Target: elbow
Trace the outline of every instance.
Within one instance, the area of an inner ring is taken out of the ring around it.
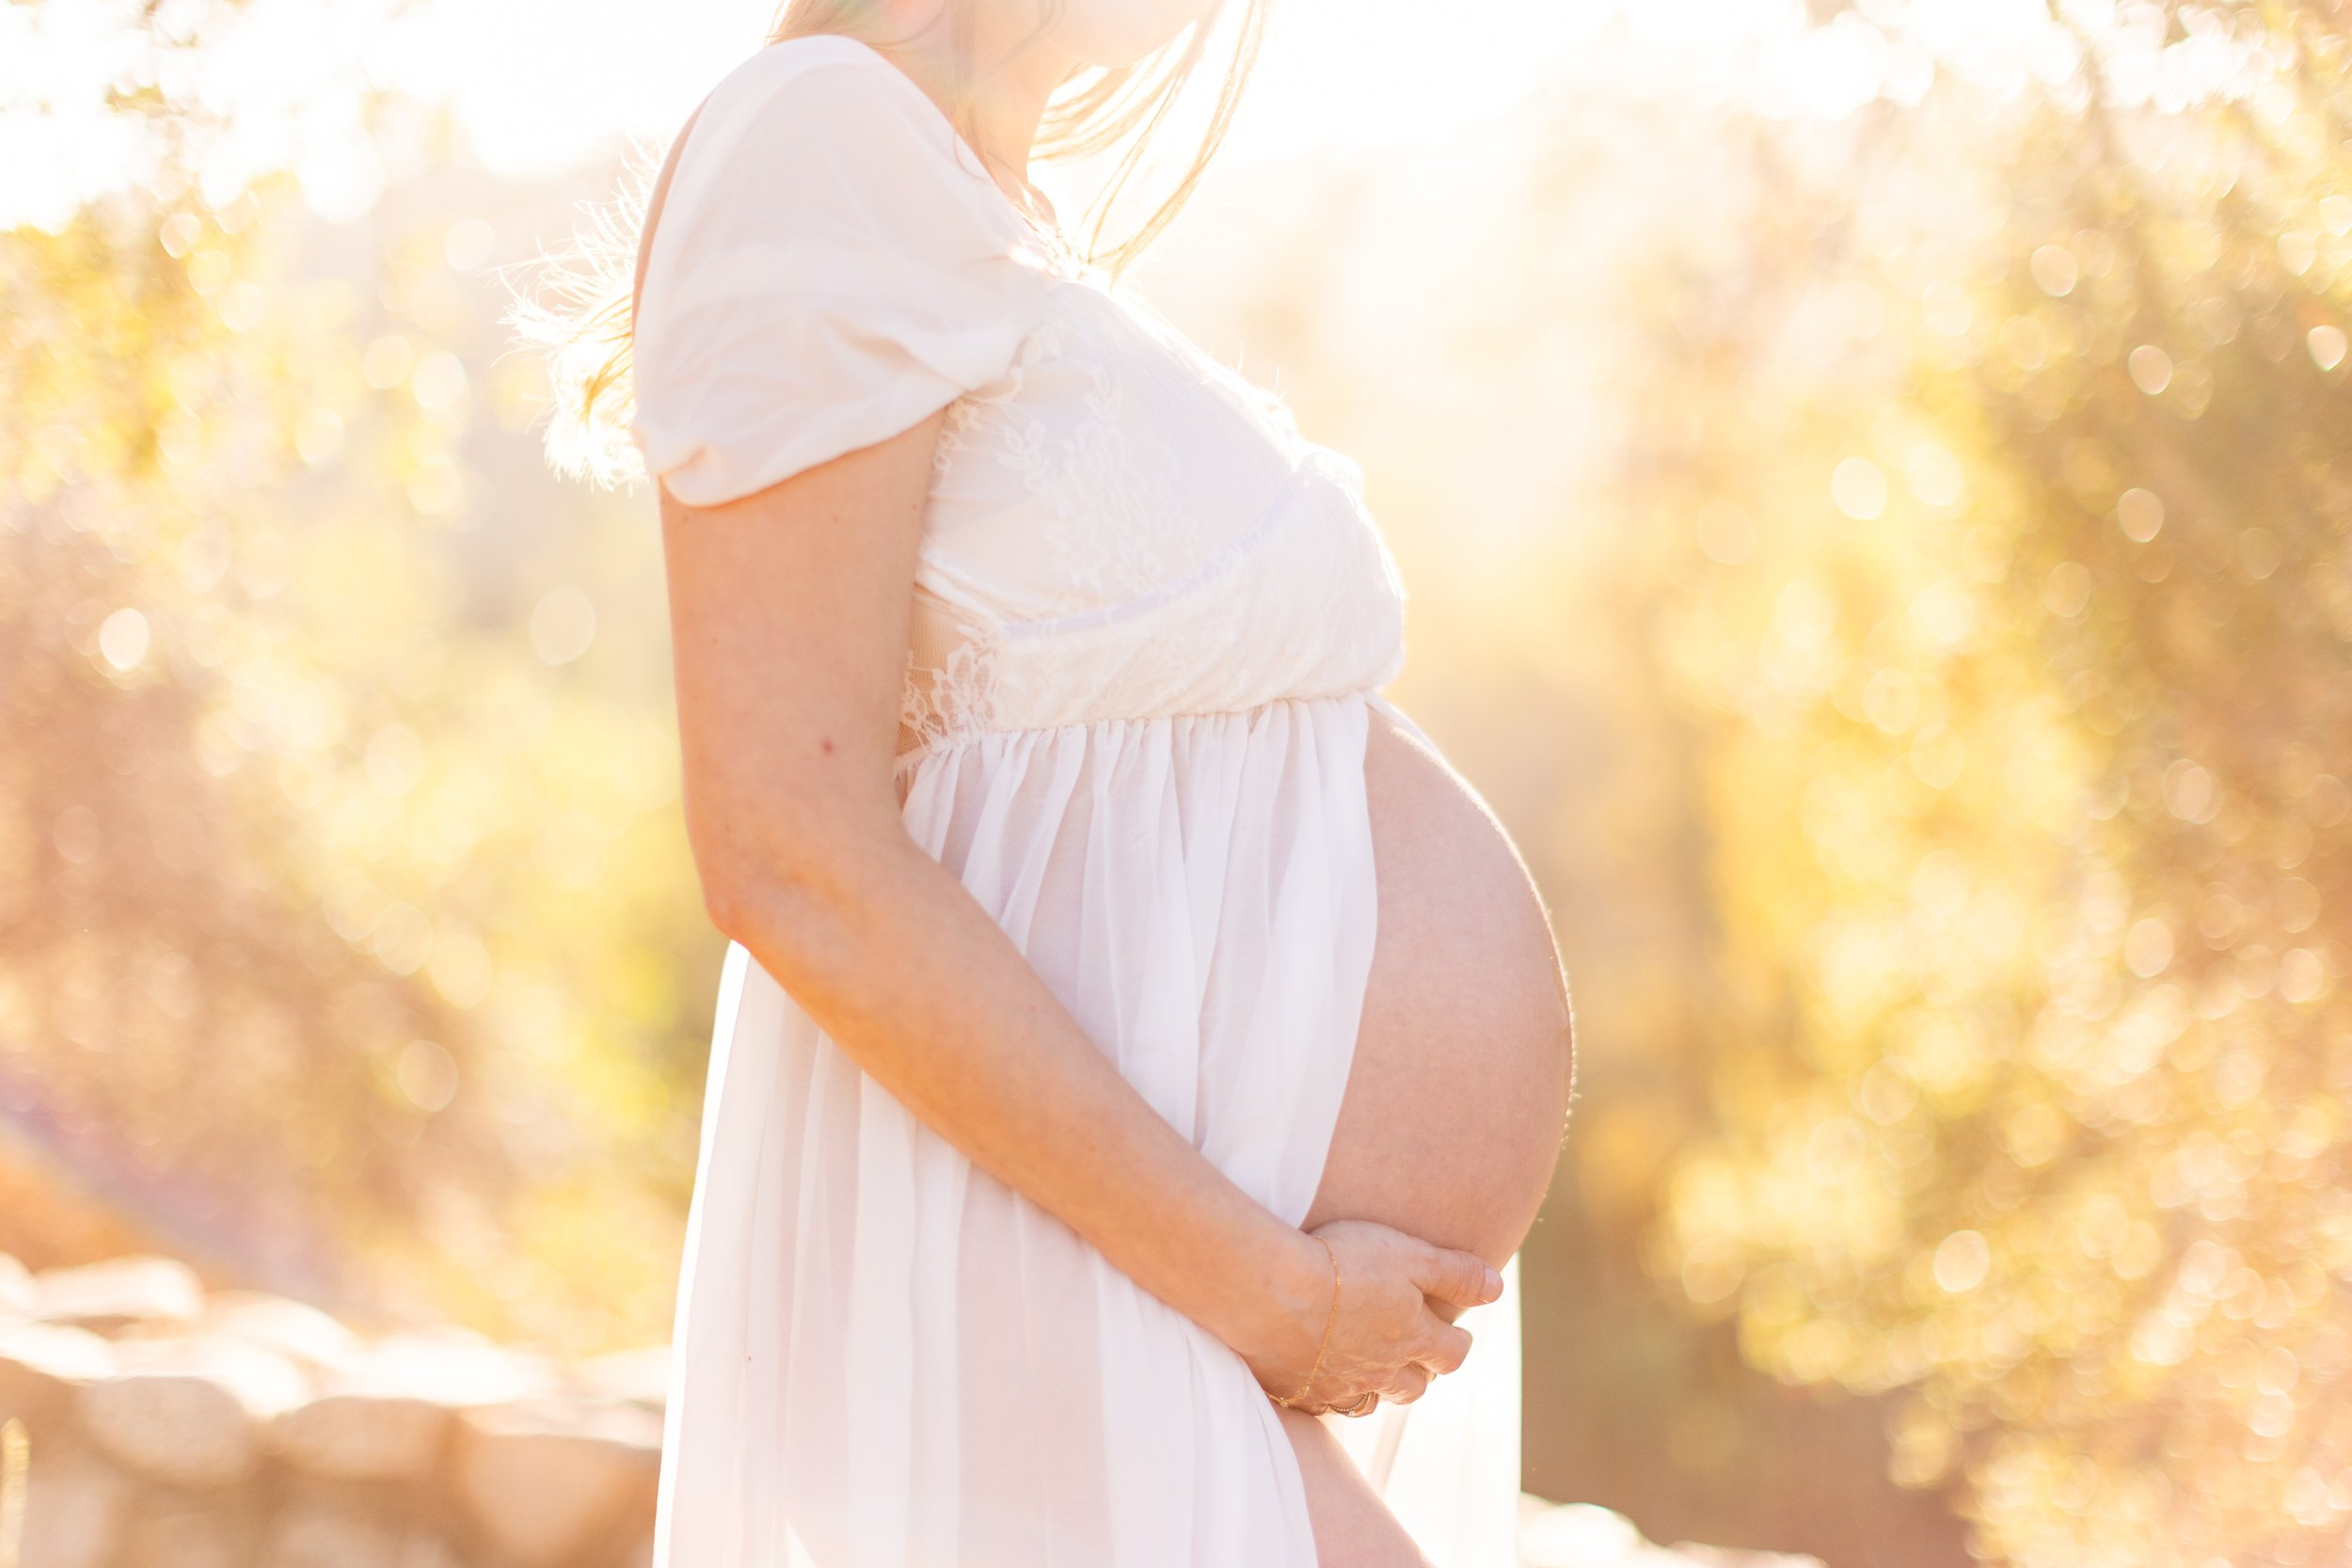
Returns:
[[[761,901],[747,879],[734,873],[721,879],[705,873],[702,878],[703,902],[707,917],[717,931],[731,942],[749,945],[754,911]]]
[[[704,906],[707,918],[722,935],[766,957],[787,958],[829,945],[827,939],[849,923],[851,911],[838,881],[773,867],[737,867],[717,875],[706,873],[703,878]]]
[[[692,836],[706,914],[715,928],[730,941],[764,949],[826,946],[854,918],[857,906],[873,893],[892,857],[911,845],[898,819],[857,829],[844,824],[808,824],[783,828],[770,816],[767,830],[754,834],[714,829]]]

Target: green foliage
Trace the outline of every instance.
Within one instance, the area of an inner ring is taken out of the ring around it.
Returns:
[[[1311,369],[1295,399],[1311,432],[1377,458],[1372,492],[1414,586],[1413,658],[1400,691],[1514,825],[1551,895],[1576,985],[1586,1082],[1552,1218],[1531,1242],[1529,1441],[1549,1486],[1670,1518],[1703,1493],[1758,1525],[1648,1527],[1824,1550],[1832,1560],[1946,1560],[1901,1532],[1794,1518],[1754,1494],[1818,1484],[1777,1407],[1668,1347],[1634,1263],[1782,1381],[1888,1427],[1893,1475],[1963,1508],[1988,1561],[2147,1564],[2335,1561],[2352,1519],[2344,1144],[2352,1033],[2344,1009],[2347,638],[2344,457],[2352,185],[2342,18],[2331,8],[2059,8],[2072,40],[2006,65],[1954,8],[1866,4],[1834,25],[1938,67],[1918,87],[1836,119],[1701,100],[1631,47],[1558,92],[1548,124],[1518,123],[1401,192],[1393,159],[1264,238],[1272,253],[1317,260],[1252,296]],[[1369,300],[1413,302],[1367,332]]]
[[[1407,184],[1391,157],[1303,182],[1284,168],[1225,220],[1266,267],[1169,245],[1204,325],[1247,333],[1315,436],[1361,454],[1415,597],[1403,697],[1493,800],[1543,876],[1575,974],[1586,1079],[1559,1210],[1538,1235],[1591,1337],[1566,1344],[1565,1295],[1531,1295],[1531,1364],[1591,1366],[1619,1404],[1530,1401],[1531,1452],[1572,1426],[1685,1491],[1782,1492],[1814,1467],[1659,1302],[1686,1305],[1773,1376],[1888,1410],[1894,1477],[1959,1500],[1985,1560],[2061,1566],[2332,1561],[2352,1522],[2352,1255],[2348,704],[2352,177],[2344,17],[2328,4],[2056,8],[2069,33],[2004,66],[1947,6],[1812,7],[1854,48],[1909,61],[1867,108],[1818,122],[1638,74],[1627,45],[1486,156]],[[519,257],[564,225],[414,174],[360,227],[325,230],[277,179],[206,199],[201,114],[145,88],[122,106],[158,135],[158,176],[59,227],[0,239],[0,1117],[224,1270],[582,1345],[660,1333],[674,1288],[713,958],[677,820],[656,547],[645,507],[546,484],[530,426],[545,389],[504,346],[482,256]],[[1661,1410],[1660,1378],[1696,1366],[1691,1408]],[[412,123],[428,169],[464,160]]]
[[[452,1315],[580,1347],[657,1337],[667,1323],[693,1132],[693,1078],[678,1055],[701,1026],[679,974],[716,957],[682,848],[659,628],[631,614],[649,564],[641,519],[550,507],[543,521],[574,531],[551,575],[543,557],[501,561],[514,544],[487,469],[530,449],[531,386],[496,358],[502,290],[475,274],[496,231],[440,214],[361,230],[357,268],[277,176],[213,204],[190,192],[198,112],[141,102],[160,171],[59,227],[0,235],[0,1115],[56,1193],[92,1192],[221,1272],[330,1298],[363,1315]],[[36,1254],[70,1243],[27,1209],[0,1218],[0,1244]]]
[[[1707,711],[1724,994],[1714,1021],[1715,1137],[1677,1163],[1667,1213],[1673,1265],[1696,1301],[1734,1305],[1750,1357],[1793,1381],[1913,1391],[1896,1425],[1895,1472],[1916,1485],[1964,1475],[1983,1556],[2027,1564],[2311,1562],[2340,1545],[2351,1510],[2352,1205],[2343,1183],[2352,1022],[2345,1005],[2348,642],[2344,303],[2352,272],[2341,24],[2280,12],[2253,91],[2169,111],[2043,103],[1974,132],[2006,211],[1972,266],[1930,229],[1851,261],[1909,362],[1877,408],[1800,408],[1713,456],[1739,482],[1694,496],[1695,541],[1711,551],[1661,646]],[[1933,106],[1899,128],[1899,158],[1917,167]],[[1844,447],[1807,437],[1844,422]]]

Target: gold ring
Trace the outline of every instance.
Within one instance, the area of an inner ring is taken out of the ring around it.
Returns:
[[[1353,1405],[1346,1407],[1338,1407],[1338,1413],[1353,1418],[1368,1414],[1377,1405],[1380,1396],[1375,1392],[1369,1392]]]

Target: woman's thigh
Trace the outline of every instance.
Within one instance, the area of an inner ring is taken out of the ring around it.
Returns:
[[[1426,1559],[1322,1419],[1295,1410],[1278,1410],[1297,1456],[1320,1568],[1432,1568]]]

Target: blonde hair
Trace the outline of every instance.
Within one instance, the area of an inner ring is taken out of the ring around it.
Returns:
[[[615,199],[590,209],[588,225],[564,251],[541,257],[527,286],[517,291],[507,321],[546,364],[552,406],[545,438],[548,459],[558,472],[611,485],[644,477],[626,434],[631,412],[629,375],[637,254],[657,163],[636,158]],[[1200,145],[1174,188],[1134,232],[1113,244],[1103,239],[1109,214],[1199,67],[1230,0],[1214,0],[1203,16],[1170,42],[1130,67],[1080,70],[1047,103],[1031,153],[1051,163],[1092,157],[1128,141],[1113,171],[1090,201],[1090,230],[1074,247],[1086,261],[1117,278],[1163,232],[1186,202],[1223,140],[1262,43],[1268,0],[1242,0],[1234,50]],[[894,41],[882,35],[877,0],[784,0],[767,43],[818,34],[843,34],[884,50]],[[944,8],[957,85],[949,117],[969,142],[974,141],[970,106],[975,85],[969,8],[973,0],[950,0]],[[1057,22],[1067,0],[1034,0],[1039,11],[1031,40]]]

